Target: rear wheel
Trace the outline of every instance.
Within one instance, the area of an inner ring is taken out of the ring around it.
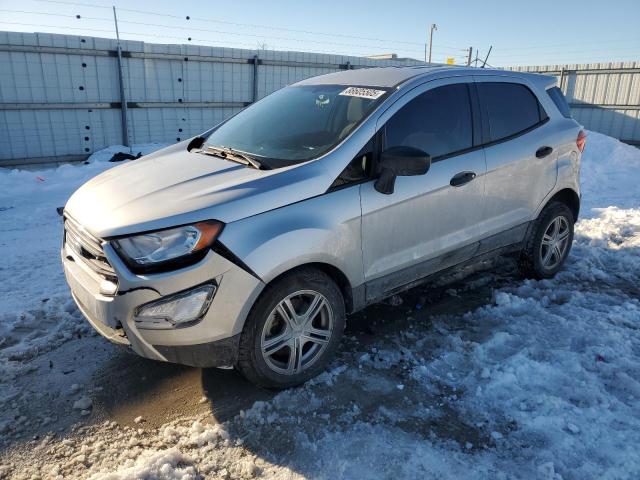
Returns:
[[[564,203],[552,202],[544,208],[537,220],[533,224],[521,255],[519,264],[522,272],[526,277],[537,278],[551,278],[560,270],[570,251],[574,233],[574,220],[572,212]]]
[[[252,309],[250,313],[241,336],[238,362],[237,367],[245,377],[257,385],[274,389],[282,389],[300,384],[321,372],[337,349],[345,324],[345,312],[344,303],[340,290],[332,279],[322,272],[312,269],[300,269],[283,277],[267,287]]]

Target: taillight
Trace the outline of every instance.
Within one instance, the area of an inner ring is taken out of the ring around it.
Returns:
[[[578,135],[576,142],[577,147],[581,153],[582,152],[583,152],[586,142],[586,133],[582,130],[581,130]]]

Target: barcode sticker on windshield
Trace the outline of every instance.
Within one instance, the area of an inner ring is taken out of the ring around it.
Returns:
[[[376,99],[386,93],[384,90],[379,90],[367,88],[355,87],[348,87],[338,95],[346,96],[361,97],[361,98]]]

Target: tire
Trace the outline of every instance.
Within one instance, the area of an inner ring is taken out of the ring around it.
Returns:
[[[250,311],[241,335],[238,358],[236,366],[243,376],[256,385],[270,389],[284,389],[301,384],[322,372],[338,348],[345,325],[345,309],[343,296],[335,282],[323,272],[310,268],[302,268],[286,275],[267,286]]]
[[[563,203],[554,201],[545,207],[531,226],[529,233],[519,259],[519,267],[523,275],[527,278],[541,279],[552,278],[562,267],[570,251],[574,234],[574,217],[568,206]]]

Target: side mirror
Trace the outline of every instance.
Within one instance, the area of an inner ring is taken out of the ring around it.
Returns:
[[[412,176],[426,174],[431,165],[431,158],[429,154],[417,148],[405,146],[397,146],[391,147],[382,152],[379,164],[380,174],[374,184],[374,188],[379,192],[385,194],[392,194],[394,191],[395,181],[397,176]]]

